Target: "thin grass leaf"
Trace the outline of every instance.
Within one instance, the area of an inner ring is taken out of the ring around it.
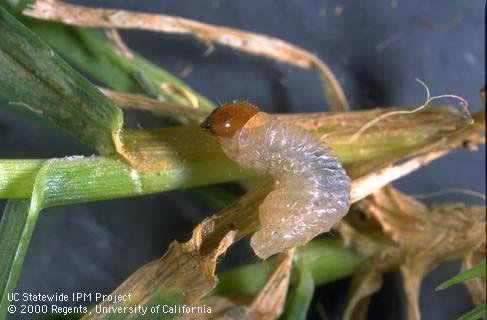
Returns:
[[[484,262],[468,270],[462,272],[444,282],[437,287],[436,290],[437,291],[445,289],[451,286],[456,284],[461,283],[470,279],[480,277],[485,277],[486,275],[486,262]]]
[[[147,94],[148,89],[144,87],[149,85],[149,89],[155,91],[154,95],[158,95],[170,102],[185,105],[191,104],[186,98],[177,92],[161,92],[161,84],[167,83],[176,88],[180,88],[179,92],[188,92],[197,99],[199,108],[209,111],[213,109],[215,104],[196,92],[183,82],[173,75],[136,54],[130,59],[120,54],[116,46],[100,33],[95,31],[65,25],[58,23],[32,20],[24,17],[22,21],[51,46],[58,53],[68,61],[84,71],[89,73],[104,84],[114,89],[127,92]]]
[[[305,259],[299,259],[296,266],[293,270],[297,279],[294,284],[290,287],[286,303],[286,307],[282,319],[289,320],[305,320],[313,297],[315,284],[313,278],[311,271],[309,268]]]
[[[0,95],[9,100],[9,104],[13,106],[20,112],[30,112],[49,121],[73,135],[83,142],[105,153],[115,153],[115,146],[112,138],[113,134],[121,129],[123,122],[123,116],[121,110],[108,99],[94,86],[75,71],[41,40],[6,11],[0,7],[0,33],[2,37],[0,44]]]
[[[8,300],[8,295],[14,292],[20,273],[33,230],[37,220],[38,212],[36,205],[31,206],[29,200],[10,200],[7,204],[0,223],[0,319],[5,319],[10,303]]]
[[[487,306],[485,303],[476,307],[470,311],[458,318],[458,320],[475,320],[483,318],[485,318],[487,313]]]

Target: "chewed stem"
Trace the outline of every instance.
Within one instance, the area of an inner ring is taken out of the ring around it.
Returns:
[[[428,87],[424,82],[419,79],[415,80],[424,87],[426,91],[426,99],[424,103],[420,106],[412,110],[402,110],[394,111],[380,115],[380,116],[368,122],[361,127],[356,133],[352,135],[349,141],[352,142],[356,140],[367,130],[379,122],[391,116],[403,114],[413,114],[421,111],[430,106],[431,102],[443,98],[452,98],[458,100],[460,105],[464,112],[469,124],[473,123],[473,119],[469,110],[468,106],[468,102],[463,98],[459,96],[450,94],[446,94],[435,96],[431,96],[430,91]]]

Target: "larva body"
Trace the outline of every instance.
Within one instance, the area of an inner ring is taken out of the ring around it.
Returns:
[[[275,178],[277,187],[265,199],[258,209],[261,228],[251,239],[251,244],[256,254],[263,259],[271,255],[306,243],[319,234],[329,231],[348,211],[350,206],[350,180],[339,161],[323,143],[303,129],[281,121],[264,112],[255,112],[241,127],[236,129],[231,137],[220,137],[220,144],[225,154],[241,166]]]

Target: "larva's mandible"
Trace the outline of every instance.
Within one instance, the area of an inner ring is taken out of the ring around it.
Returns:
[[[261,228],[251,239],[251,246],[259,257],[266,258],[271,255],[306,243],[319,234],[329,231],[349,210],[351,181],[338,160],[321,141],[303,129],[277,119],[247,102],[235,102],[218,107],[201,126],[219,138],[222,149],[227,156],[241,166],[274,177],[277,182],[277,187],[265,199],[258,209]]]

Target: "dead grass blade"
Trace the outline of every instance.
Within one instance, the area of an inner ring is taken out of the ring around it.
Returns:
[[[277,255],[268,279],[257,295],[250,300],[240,297],[233,297],[232,299],[222,296],[211,297],[202,301],[199,305],[209,306],[212,310],[212,314],[200,315],[194,315],[188,314],[178,317],[178,320],[210,320],[214,319],[227,320],[253,319],[257,320],[269,320],[276,319],[282,314],[287,294],[290,278],[294,250]]]
[[[274,268],[266,283],[259,293],[254,299],[249,308],[250,319],[255,319],[270,320],[278,318],[283,312],[291,274],[292,260],[294,253],[294,249],[287,252],[279,254],[276,260]]]
[[[359,320],[366,319],[370,297],[379,290],[382,285],[382,276],[380,272],[374,268],[368,268],[354,277],[350,290],[351,294],[348,304],[343,316],[343,320]]]
[[[102,92],[119,106],[123,108],[130,108],[146,110],[158,115],[168,117],[176,117],[181,116],[192,120],[198,123],[202,122],[208,114],[208,113],[203,110],[173,103],[150,98],[142,95],[126,93],[124,92],[116,91],[104,88],[99,88]]]
[[[350,109],[344,93],[339,83],[328,66],[315,55],[303,49],[282,40],[264,35],[220,26],[207,24],[179,17],[132,12],[123,10],[84,7],[53,0],[39,0],[23,11],[25,15],[40,19],[60,21],[66,24],[103,28],[132,29],[139,29],[166,33],[189,34],[204,42],[210,46],[215,43],[233,48],[248,53],[273,59],[307,69],[314,68],[319,72],[329,104],[331,109],[345,111]]]
[[[123,56],[131,60],[134,56],[133,52],[130,49],[123,40],[119,33],[117,29],[113,28],[107,28],[103,31],[105,31],[105,35],[113,42]]]
[[[160,299],[165,302],[175,302],[192,304],[197,302],[199,298],[209,291],[216,285],[217,281],[215,274],[216,260],[234,242],[235,232],[230,232],[223,237],[216,248],[206,254],[200,254],[201,241],[208,231],[209,225],[204,222],[195,228],[192,238],[184,243],[173,242],[164,256],[160,259],[149,263],[138,270],[117,288],[114,292],[131,294],[131,301],[123,302],[106,301],[99,303],[99,308],[122,307],[142,305],[147,306],[157,304]],[[111,317],[110,312],[106,313],[90,312],[81,319],[106,319]],[[135,319],[140,316],[136,313],[131,313],[123,319]]]

